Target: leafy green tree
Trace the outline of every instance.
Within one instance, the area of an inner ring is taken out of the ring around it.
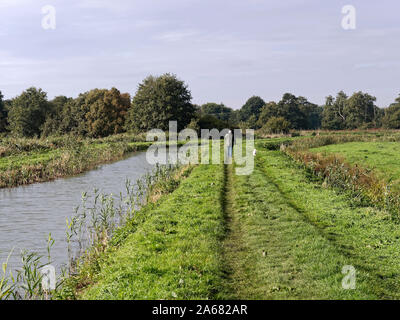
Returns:
[[[356,92],[348,99],[345,105],[344,112],[346,119],[346,128],[352,129],[359,128],[368,124],[373,124],[376,117],[376,112],[377,112],[375,104],[376,98],[366,93],[360,92]]]
[[[59,135],[67,133],[62,130],[62,123],[66,116],[68,116],[67,112],[65,112],[66,105],[74,100],[65,96],[56,96],[53,100],[49,101],[49,110],[47,114],[46,120],[42,127],[42,135],[44,136],[55,135]]]
[[[283,117],[271,117],[267,122],[262,128],[262,131],[269,133],[273,133],[276,134],[283,133],[285,134],[289,133],[292,124]]]
[[[7,112],[6,108],[5,103],[3,100],[4,97],[1,91],[0,92],[0,133],[2,133],[6,131],[7,125]]]
[[[169,126],[169,121],[178,121],[178,130],[185,128],[191,121],[195,114],[195,109],[191,102],[191,94],[186,84],[174,75],[169,74],[165,74],[159,77],[149,76],[140,84],[132,103],[132,107],[129,109],[126,126],[127,130],[142,131],[146,131],[152,129],[168,130]]]
[[[249,98],[245,104],[244,104],[240,110],[240,115],[241,121],[247,121],[253,114],[256,118],[256,120],[258,120],[261,110],[265,103],[263,99],[257,96],[252,96],[254,97]]]
[[[360,92],[356,92],[350,98],[342,91],[340,91],[335,98],[328,96],[326,100],[326,104],[323,111],[322,127],[325,129],[335,130],[348,129],[375,127],[379,126],[382,113],[379,108],[375,104],[376,98],[366,93]]]
[[[289,93],[285,93],[280,101],[279,101],[277,106],[278,112],[277,116],[284,118],[291,123],[291,127],[294,129],[303,129],[307,128],[307,119],[305,115],[300,107],[300,103],[304,103],[303,98],[298,98],[294,95]]]
[[[299,109],[301,113],[305,116],[306,123],[305,127],[299,129],[315,130],[321,127],[322,111],[324,109],[310,102],[305,98],[300,96],[297,99],[299,105]]]
[[[272,102],[267,103],[262,109],[257,124],[258,127],[264,127],[270,118],[283,118],[290,124],[290,128],[297,129],[315,129],[320,127],[322,108],[321,108],[314,104],[309,102],[306,98],[300,96],[298,97],[287,92],[278,103]]]
[[[220,131],[229,128],[229,123],[225,121],[219,119],[214,116],[210,115],[205,115],[198,120],[197,124],[198,128],[203,129],[207,129],[211,130],[213,129],[217,129]]]
[[[233,110],[230,114],[229,120],[228,120],[231,124],[233,127],[237,126],[237,124],[241,121],[240,114],[240,110]]]
[[[200,129],[199,122],[200,118],[196,117],[194,117],[189,124],[188,123],[187,129],[191,129],[197,132],[198,133],[200,133]]]
[[[229,121],[232,115],[233,110],[231,108],[227,107],[224,104],[208,103],[201,106],[200,112],[202,116],[207,115],[211,115],[221,120],[225,121]]]
[[[90,136],[95,137],[102,137],[123,132],[123,130],[127,112],[130,106],[130,96],[127,94],[122,94],[115,87],[110,90],[102,89],[95,89],[89,92],[86,96],[84,110],[88,110],[85,116],[87,123],[87,131]]]
[[[382,120],[382,124],[384,128],[391,129],[400,129],[400,94],[398,98],[396,98],[395,103],[391,104],[389,107],[384,110],[384,115]]]
[[[247,121],[244,122],[244,127],[247,129],[256,129],[258,128],[257,123],[257,119],[256,114],[255,116],[254,114],[250,116]]]
[[[326,97],[326,102],[323,110],[322,121],[322,128],[330,130],[341,130],[346,128],[345,107],[348,98],[346,94],[342,91],[340,91],[335,98],[331,96]]]
[[[13,99],[12,100],[8,115],[9,129],[13,135],[31,137],[40,135],[40,130],[45,121],[47,112],[49,111],[49,104],[47,98],[47,94],[41,89],[37,89],[33,87],[23,92],[21,95]]]
[[[261,111],[259,118],[257,122],[257,126],[261,128],[264,127],[270,118],[275,117],[277,116],[279,112],[277,103],[276,103],[272,101],[264,105]]]

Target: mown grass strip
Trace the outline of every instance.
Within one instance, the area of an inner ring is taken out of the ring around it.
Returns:
[[[339,194],[333,190],[324,188],[317,182],[311,182],[307,173],[298,166],[288,157],[279,152],[267,152],[263,151],[257,162],[262,167],[267,178],[272,181],[288,204],[312,229],[301,231],[294,225],[286,228],[288,234],[298,234],[300,242],[292,242],[292,246],[296,247],[310,237],[311,234],[315,234],[314,246],[302,248],[302,252],[306,253],[302,260],[305,270],[310,270],[310,285],[309,292],[315,292],[315,297],[324,298],[373,298],[388,299],[399,298],[398,285],[400,278],[398,266],[400,262],[400,230],[386,211],[370,207],[355,207],[345,194]],[[357,271],[357,285],[356,290],[341,290],[340,283],[342,278],[341,269],[344,264],[354,266]],[[325,291],[318,289],[318,279],[326,283]],[[332,247],[331,255],[315,248]]]
[[[343,275],[341,271],[343,266],[352,262],[309,221],[305,218],[304,213],[295,207],[266,172],[278,169],[293,174],[288,163],[282,162],[285,158],[277,152],[261,152],[257,154],[256,166],[252,175],[248,176],[238,176],[232,175],[233,221],[227,239],[231,239],[224,246],[224,255],[227,264],[226,269],[229,275],[224,282],[219,297],[223,299],[360,299],[376,297],[370,291],[363,275],[359,275],[356,290],[344,290],[341,286]]]
[[[223,208],[221,199],[224,186],[224,174],[222,165],[205,165],[194,168],[190,176],[182,182],[178,189],[155,206],[144,210],[140,214],[146,217],[142,223],[138,225],[136,231],[128,236],[120,247],[103,262],[96,283],[88,288],[81,294],[80,298],[85,299],[212,299],[219,289],[221,280],[221,241],[224,233]]]

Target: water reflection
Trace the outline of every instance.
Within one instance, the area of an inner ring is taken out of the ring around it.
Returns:
[[[67,248],[65,239],[66,219],[73,216],[75,207],[80,204],[82,192],[98,188],[101,192],[118,194],[125,190],[125,180],[130,179],[133,183],[145,173],[154,167],[146,162],[146,153],[142,152],[115,163],[103,165],[97,169],[78,176],[54,181],[9,189],[0,189],[0,263],[5,261],[11,249],[15,248],[9,262],[9,266],[13,269],[20,266],[20,250],[25,249],[32,250],[46,255],[47,236],[50,232],[55,240],[55,244],[52,249],[52,257],[55,266],[59,267],[67,262]]]

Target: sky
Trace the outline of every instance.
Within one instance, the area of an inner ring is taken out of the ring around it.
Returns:
[[[12,98],[31,86],[39,87],[48,93],[49,98],[60,95],[75,96],[90,89],[116,87],[121,91],[134,95],[140,82],[148,75],[160,75],[167,72],[175,74],[189,86],[195,103],[218,102],[236,109],[241,107],[250,96],[257,95],[268,101],[277,101],[287,92],[306,97],[313,103],[323,105],[326,97],[343,90],[349,95],[360,90],[377,96],[377,106],[386,107],[400,94],[400,2],[396,0],[284,0],[65,0],[0,0],[0,89],[7,98]],[[356,29],[345,30],[342,26],[342,7],[351,4],[356,10]],[[42,7],[50,5],[56,9],[56,29],[44,29]]]

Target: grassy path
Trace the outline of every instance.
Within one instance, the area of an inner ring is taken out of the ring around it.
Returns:
[[[227,170],[226,198],[227,236],[224,243],[224,255],[225,269],[228,274],[221,291],[221,298],[254,299],[359,299],[392,298],[398,296],[395,284],[399,277],[397,270],[398,255],[389,255],[394,249],[388,245],[382,245],[374,249],[371,244],[380,239],[391,239],[389,243],[398,245],[396,226],[381,212],[371,208],[352,208],[345,197],[309,181],[304,172],[295,166],[292,161],[279,152],[261,151],[257,156],[255,171],[249,176],[237,176],[232,174],[232,167]],[[341,285],[343,277],[342,267],[349,264],[356,268],[356,290],[344,290]],[[379,257],[386,260],[384,267],[380,264]]]
[[[126,239],[123,244],[104,261],[100,265],[100,270],[93,284],[84,291],[80,297],[86,299],[213,299],[218,290],[222,276],[221,271],[220,246],[224,233],[223,225],[222,192],[224,184],[223,165],[201,165],[194,168],[190,176],[182,182],[178,189],[161,201],[140,211],[140,215],[134,219],[135,228]]]
[[[234,165],[199,165],[192,172],[171,195],[140,213],[134,229],[122,244],[99,265],[99,272],[92,284],[80,293],[80,298],[93,299],[380,299],[400,298],[398,290],[400,279],[400,229],[386,212],[370,207],[354,207],[346,195],[324,188],[288,157],[279,151],[260,150],[257,154],[253,174],[246,176],[234,175]],[[353,266],[356,271],[356,287],[353,291],[342,288],[343,266]]]
[[[246,245],[243,240],[243,232],[240,217],[236,207],[235,206],[235,194],[233,166],[231,165],[226,166],[224,171],[225,175],[224,202],[224,207],[226,235],[222,245],[222,258],[224,262],[224,270],[225,276],[222,288],[220,294],[222,299],[235,299],[243,295],[238,293],[248,287],[249,282],[251,282],[249,276],[252,278],[253,273],[246,271],[246,259],[244,259],[248,250]]]

